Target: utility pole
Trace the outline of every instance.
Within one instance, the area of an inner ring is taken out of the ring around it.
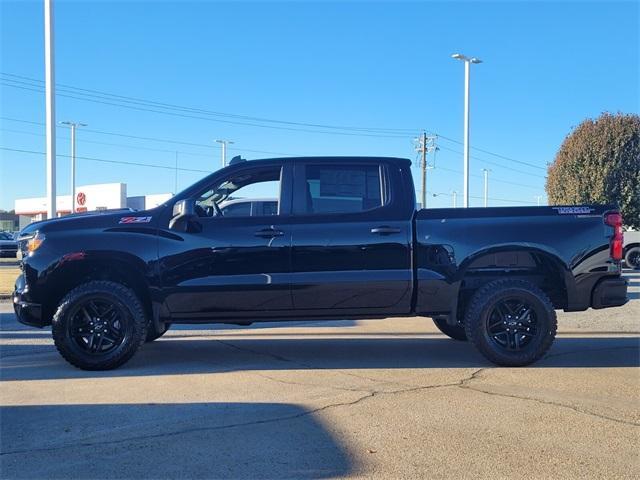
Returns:
[[[457,208],[457,191],[452,191],[453,201],[453,208]]]
[[[234,144],[234,142],[229,140],[217,139],[216,142],[221,144],[221,155],[222,167],[224,168],[226,165],[226,148],[228,144]]]
[[[47,218],[55,218],[57,215],[56,200],[56,136],[55,105],[55,75],[54,52],[54,11],[53,0],[44,0],[44,29],[45,51],[45,102],[46,160],[46,181],[47,203]]]
[[[452,55],[452,58],[460,60],[465,63],[465,76],[464,111],[464,144],[463,148],[464,166],[463,202],[465,208],[469,208],[469,128],[470,116],[469,112],[470,94],[470,65],[482,63],[482,61],[474,57],[469,58],[461,54],[457,53]]]
[[[428,136],[424,131],[421,136],[416,139],[417,145],[416,149],[421,155],[421,163],[420,161],[422,185],[421,198],[421,207],[426,209],[427,187],[426,189],[427,171],[429,169],[435,168],[435,153],[437,150],[436,142],[437,140],[437,136]],[[434,152],[434,161],[433,165],[428,165],[427,158],[427,154],[430,152]]]
[[[537,201],[537,206],[540,206],[541,204],[541,199],[545,197],[542,195],[536,195],[535,197]]]
[[[76,212],[75,204],[76,204],[76,158],[76,128],[79,127],[87,126],[87,124],[68,121],[59,122],[70,127],[71,145],[71,188],[70,186],[71,194],[71,214]]]
[[[486,208],[488,205],[488,177],[490,170],[488,169],[483,169],[484,179],[484,207]]]

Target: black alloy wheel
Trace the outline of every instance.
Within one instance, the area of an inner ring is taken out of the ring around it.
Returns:
[[[92,296],[75,305],[69,314],[71,319],[68,325],[67,334],[75,346],[85,353],[98,355],[110,352],[123,343],[132,330],[130,323],[125,321],[126,312],[116,303],[108,298],[100,296]]]
[[[467,338],[487,359],[498,365],[515,367],[528,365],[543,357],[552,345],[557,331],[557,319],[554,307],[547,294],[534,284],[523,279],[506,278],[489,282],[475,292],[465,312],[465,329]]]
[[[537,334],[537,325],[536,314],[532,305],[518,297],[513,298],[507,298],[496,303],[492,311],[486,318],[486,328],[487,334],[497,346],[508,351],[518,351],[527,347]]]
[[[57,349],[66,360],[76,367],[87,370],[106,370],[115,368],[127,362],[144,342],[147,334],[147,319],[142,304],[133,290],[122,284],[110,281],[94,280],[80,285],[69,292],[61,301],[52,320],[52,335]]]

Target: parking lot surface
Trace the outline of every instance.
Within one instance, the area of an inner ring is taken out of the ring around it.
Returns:
[[[623,308],[567,314],[559,312],[559,336],[547,357],[530,368],[494,368],[469,345],[443,337],[427,318],[266,324],[250,327],[175,327],[162,338],[143,347],[131,362],[112,372],[84,372],[69,366],[57,353],[47,330],[30,329],[16,322],[9,303],[0,303],[0,462],[2,478],[316,478],[347,477],[404,478],[478,477],[521,478],[640,478],[640,272],[626,272],[631,284],[631,301]]]

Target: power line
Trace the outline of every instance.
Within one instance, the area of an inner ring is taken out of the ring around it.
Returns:
[[[546,167],[544,167],[534,164],[518,160],[499,154],[486,150],[476,147],[471,147],[471,149],[475,150],[506,160],[516,163],[539,169],[546,170]],[[438,134],[438,136],[444,139],[463,146],[463,142]]]
[[[361,136],[384,138],[406,138],[413,135],[421,129],[387,128],[344,126],[288,121],[219,112],[204,109],[182,106],[170,103],[147,100],[135,97],[119,95],[97,90],[88,89],[62,84],[57,84],[60,90],[67,93],[58,94],[64,97],[132,109],[157,113],[240,125],[315,133]],[[42,93],[42,81],[34,78],[4,72],[0,72],[0,75],[14,78],[6,78],[2,80],[19,84],[0,83],[6,86]],[[335,131],[321,131],[297,128],[277,127],[277,126],[217,119],[185,114],[185,112],[255,122],[326,129]],[[477,147],[470,147],[474,150],[505,160],[533,168],[545,170],[545,167],[516,159]],[[439,137],[454,143],[462,145],[464,143],[449,137],[437,133]],[[68,93],[101,99],[102,101],[70,95]],[[173,111],[154,110],[160,108]],[[20,84],[29,87],[19,87]],[[15,80],[15,78],[28,81]],[[144,106],[153,108],[140,108]]]
[[[83,95],[92,96],[100,98],[117,98],[134,103],[145,105],[153,105],[164,108],[205,114],[253,121],[320,128],[380,133],[387,132],[402,133],[410,134],[415,133],[415,129],[344,126],[279,120],[260,117],[219,112],[200,108],[187,107],[170,103],[153,101],[136,97],[126,96],[111,93],[93,89],[89,89],[57,83],[58,88],[72,92],[77,91],[89,92],[99,95],[81,94]],[[26,80],[29,82],[21,82],[17,80],[7,79],[7,80],[25,85],[38,86],[43,83],[41,80],[30,77],[14,74],[4,72],[0,72],[0,75]]]
[[[156,164],[152,164],[137,162],[105,159],[93,157],[78,156],[75,158],[84,160],[114,164],[119,164],[145,167],[162,169],[173,170],[177,167]],[[45,152],[22,149],[18,149],[0,146],[0,150],[22,153],[40,155],[45,155]],[[208,170],[178,168],[179,171],[211,174],[212,172]],[[57,154],[57,156],[68,158],[70,158],[70,155]]]
[[[116,103],[119,100],[110,101],[106,101],[80,97],[63,93],[57,93],[56,96],[83,101],[119,107],[140,111],[162,114],[177,117],[215,122],[221,123],[279,130],[304,132],[308,133],[321,134],[383,138],[408,138],[410,135],[399,135],[349,132],[337,131],[315,130],[307,128],[297,128],[271,125],[267,125],[251,122],[224,120],[196,115],[159,110],[156,108],[146,108],[135,106],[123,101]],[[43,91],[40,87],[33,85],[34,88],[10,84],[3,80],[0,85],[33,92],[42,93]]]
[[[212,144],[203,144],[173,140],[163,138],[145,137],[133,135],[98,130],[85,128],[84,131],[93,133],[142,140],[184,145],[201,147],[209,149],[215,148]],[[234,151],[286,156],[303,156],[298,154],[262,150],[243,148],[234,148],[228,148]],[[176,150],[167,150],[121,144],[82,140],[84,142],[131,148],[154,150],[164,152],[174,153]],[[38,122],[29,121],[0,116],[0,119],[22,123],[32,124],[40,126],[45,124]],[[180,153],[189,155],[211,157],[207,154],[191,152],[180,151]],[[22,133],[37,136],[45,136],[42,134],[13,130],[13,133]],[[0,128],[0,130],[8,131],[12,131],[9,129]]]

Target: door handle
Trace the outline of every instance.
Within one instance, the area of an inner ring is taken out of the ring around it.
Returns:
[[[282,236],[284,235],[284,231],[278,230],[274,228],[264,228],[266,229],[259,230],[254,233],[255,236],[265,238],[271,238],[275,237]]]
[[[381,227],[376,227],[371,229],[370,231],[372,234],[387,235],[397,233],[401,233],[401,229],[385,226],[379,226]]]

